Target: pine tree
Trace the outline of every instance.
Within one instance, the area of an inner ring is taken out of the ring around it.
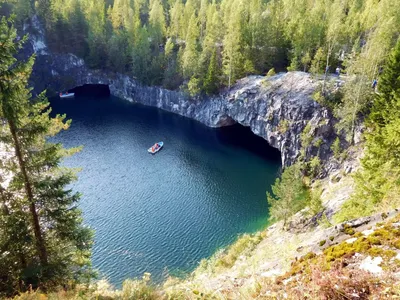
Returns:
[[[180,25],[184,22],[182,20],[184,12],[184,6],[181,0],[176,0],[174,4],[171,8],[169,13],[170,17],[170,23],[168,31],[169,36],[176,39],[179,38],[184,39],[185,37],[181,35],[182,30]]]
[[[198,48],[199,28],[198,24],[198,20],[194,12],[191,18],[190,17],[189,27],[187,31],[185,49],[184,47],[181,63],[182,67],[182,71],[184,78],[190,78],[196,73],[198,64],[199,53]]]
[[[104,68],[104,64],[107,60],[106,34],[105,29],[106,31],[105,5],[104,0],[87,0],[87,6],[86,10],[87,22],[89,26],[88,35],[89,54],[87,58],[89,63],[91,67],[96,68]]]
[[[272,188],[272,194],[267,192],[267,198],[270,208],[269,207],[270,221],[276,221],[283,220],[285,228],[288,219],[304,207],[309,201],[309,193],[302,180],[302,175],[298,165],[293,165],[286,168],[282,174],[281,178],[277,178]]]
[[[220,68],[218,65],[217,51],[216,48],[215,48],[212,54],[208,68],[207,74],[204,83],[204,91],[209,95],[213,94],[217,92],[219,88],[219,84]]]
[[[383,126],[395,118],[399,118],[400,108],[400,103],[398,100],[398,95],[400,95],[400,39],[387,61],[384,72],[379,79],[379,95],[375,101],[371,112],[370,119],[376,126]]]
[[[90,275],[87,271],[90,264],[91,231],[82,226],[81,211],[75,206],[80,195],[64,188],[76,177],[71,170],[59,166],[63,157],[75,153],[77,149],[65,150],[61,144],[48,143],[47,138],[55,135],[61,130],[68,128],[70,122],[65,120],[65,116],[50,117],[49,104],[43,96],[32,102],[27,84],[34,60],[33,56],[26,62],[17,62],[14,57],[23,42],[16,42],[16,31],[10,22],[3,18],[0,24],[0,92],[0,116],[2,120],[0,139],[10,156],[2,158],[2,169],[12,176],[8,185],[1,188],[2,203],[1,220],[9,226],[0,228],[0,247],[9,249],[12,257],[20,257],[16,264],[19,269],[15,273],[18,278],[5,277],[15,291],[28,288],[30,283],[34,287],[51,288],[59,284],[78,280],[83,276]],[[25,237],[16,236],[13,222],[19,222]]]
[[[400,40],[388,60],[381,78],[379,87],[381,94],[377,96],[367,123],[370,127],[366,137],[366,149],[362,164],[363,169],[356,174],[356,190],[349,201],[345,202],[341,211],[335,218],[338,222],[351,219],[356,217],[368,215],[378,211],[386,211],[396,208],[400,205],[400,115],[399,111],[400,105],[400,70],[399,66],[400,56]]]
[[[132,65],[133,75],[143,82],[145,83],[149,83],[151,79],[149,76],[149,67],[151,63],[151,52],[148,32],[145,26],[139,29],[134,44],[132,56]]]
[[[243,23],[242,16],[243,18],[244,5],[242,0],[235,0],[232,5],[229,21],[227,28],[227,32],[224,39],[223,62],[223,70],[225,75],[227,79],[227,83],[229,87],[239,78],[244,75],[245,56],[243,56],[244,52],[243,43],[243,34],[242,36],[243,26],[242,28]]]
[[[168,89],[174,89],[178,87],[182,83],[182,79],[179,73],[178,62],[177,54],[175,50],[175,45],[171,38],[169,38],[166,43],[165,48],[165,55],[166,67],[164,72],[163,81],[163,86]]]
[[[153,42],[157,48],[158,48],[160,44],[163,44],[163,40],[166,32],[166,23],[165,19],[163,6],[159,0],[153,0],[152,5],[149,16],[149,23],[150,27],[149,29]]]

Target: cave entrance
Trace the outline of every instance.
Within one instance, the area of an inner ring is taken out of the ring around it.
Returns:
[[[235,147],[239,147],[251,152],[268,160],[281,163],[281,154],[279,150],[270,146],[268,142],[263,138],[253,133],[250,128],[242,125],[238,123],[231,126],[222,127],[217,129],[218,138],[223,142]]]
[[[110,96],[110,90],[108,85],[102,84],[84,84],[86,85],[76,87],[67,91],[70,92],[75,93],[75,96],[81,96],[100,97],[106,97]]]

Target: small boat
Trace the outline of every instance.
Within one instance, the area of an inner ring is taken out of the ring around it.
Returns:
[[[71,93],[65,92],[67,93],[62,94],[64,93],[60,93],[59,96],[61,98],[70,98],[74,97],[75,93]]]
[[[161,149],[163,146],[163,142],[158,142],[148,149],[148,152],[152,154],[154,154],[161,150]]]

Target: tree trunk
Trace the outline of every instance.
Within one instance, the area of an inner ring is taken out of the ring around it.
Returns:
[[[10,129],[14,143],[15,149],[15,153],[17,157],[19,166],[21,170],[24,182],[25,191],[29,201],[29,208],[32,219],[33,228],[36,241],[36,246],[37,250],[42,266],[46,266],[48,261],[47,256],[47,252],[40,226],[38,214],[37,213],[32,190],[32,186],[29,179],[26,169],[25,162],[22,156],[19,140],[16,133],[16,127],[13,121],[9,120]]]
[[[231,87],[231,81],[232,67],[232,61],[230,58],[230,64],[229,69],[230,67],[229,72],[229,78],[228,81],[229,79],[228,87],[229,91]]]
[[[323,85],[323,89],[322,89],[324,97],[326,93],[325,91],[326,83],[326,82],[328,74],[329,61],[331,53],[331,49],[329,45],[328,48],[328,50],[326,62],[325,73]]]

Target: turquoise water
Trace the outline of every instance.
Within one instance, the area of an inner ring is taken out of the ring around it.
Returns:
[[[55,99],[51,101],[54,113],[66,113],[73,121],[71,128],[57,137],[66,147],[84,145],[83,151],[65,161],[68,166],[82,168],[78,180],[72,187],[83,194],[80,203],[86,224],[95,229],[95,243],[93,251],[93,266],[99,270],[100,276],[105,277],[118,287],[125,278],[142,276],[143,272],[150,272],[157,283],[170,274],[180,274],[192,271],[201,259],[211,256],[217,248],[225,246],[233,241],[240,233],[253,232],[266,224],[267,214],[267,204],[265,192],[275,179],[280,167],[279,154],[268,146],[266,142],[250,133],[248,129],[238,126],[221,129],[211,129],[195,121],[156,109],[130,103],[118,98],[97,98],[79,97],[74,99]],[[146,152],[153,143],[164,140],[164,148],[154,156]]]

